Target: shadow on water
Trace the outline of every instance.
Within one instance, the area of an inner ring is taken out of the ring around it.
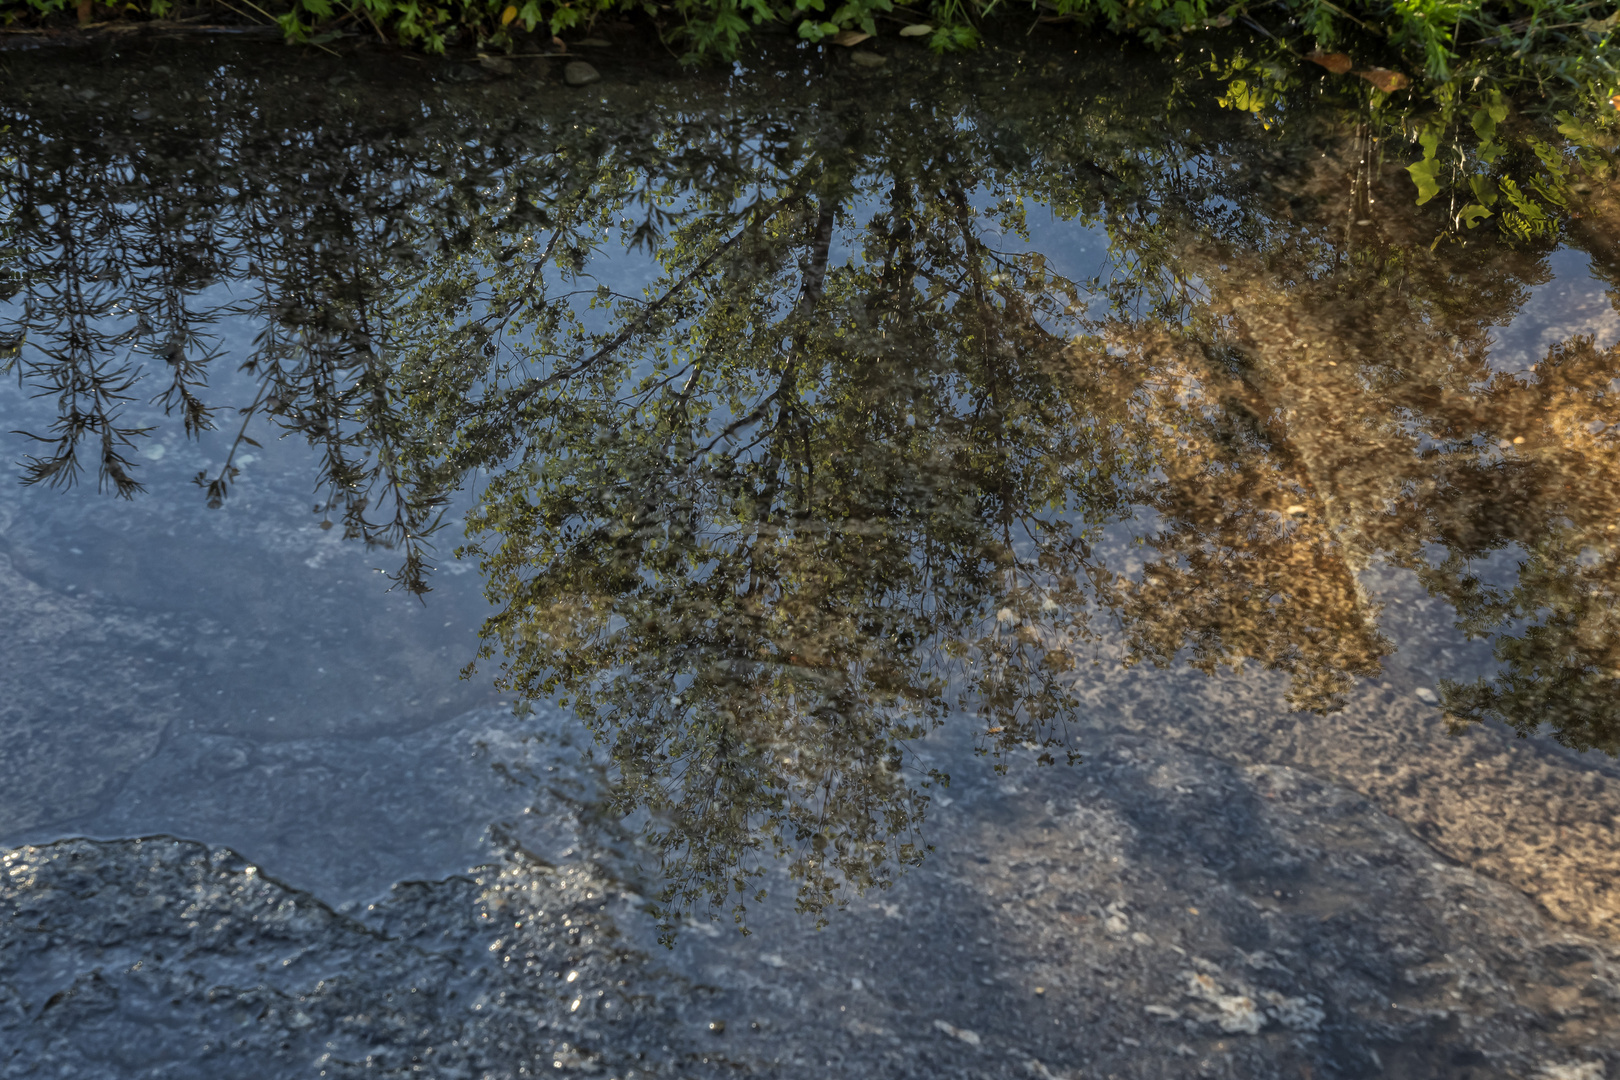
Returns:
[[[193,483],[214,507],[233,499],[241,460],[289,437],[308,443],[320,525],[393,555],[393,584],[432,606],[436,547],[463,543],[492,606],[476,659],[515,700],[571,706],[607,760],[606,813],[643,825],[666,940],[694,907],[730,907],[740,924],[783,872],[802,912],[869,903],[925,859],[963,758],[986,754],[1009,785],[1063,800],[1065,759],[1076,789],[1113,782],[1140,757],[1100,727],[1110,679],[1198,676],[1221,688],[1256,670],[1292,711],[1333,720],[1383,677],[1397,649],[1368,578],[1396,572],[1438,606],[1432,631],[1488,643],[1484,666],[1429,658],[1419,723],[1502,725],[1579,751],[1620,749],[1620,647],[1611,606],[1620,562],[1614,395],[1620,316],[1600,306],[1521,369],[1504,370],[1492,347],[1546,281],[1554,252],[1585,251],[1592,280],[1616,287],[1613,126],[1566,127],[1575,145],[1546,158],[1549,121],[1487,101],[1502,230],[1414,201],[1400,134],[1415,122],[1385,95],[1300,78],[1278,84],[1264,119],[1223,105],[1211,71],[1141,58],[1002,51],[960,62],[902,55],[882,76],[845,68],[806,82],[799,53],[741,79],[685,74],[651,90],[610,83],[575,97],[543,79],[438,67],[433,78],[195,48],[137,69],[14,55],[0,130],[8,365],[33,395],[25,481],[143,498],[154,420],[227,440]],[[1187,960],[1176,1014],[1241,1034],[1254,1024],[1315,1031],[1321,1000]],[[1183,762],[1188,792],[1234,791],[1232,836],[1294,835],[1265,803],[1296,774]],[[1074,831],[1119,854],[1166,835],[1148,805],[1171,796],[1145,771],[1141,807],[1122,803]],[[1510,200],[1509,189],[1579,213],[1562,234]],[[1085,912],[1128,949],[1127,910]],[[1177,837],[1214,811],[1186,806],[1162,814]],[[1220,874],[1270,882],[1268,871],[1222,865]],[[258,333],[245,347],[220,329],[246,322]]]

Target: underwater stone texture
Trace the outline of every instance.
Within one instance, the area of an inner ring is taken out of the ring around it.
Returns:
[[[936,814],[931,859],[889,891],[858,900],[815,935],[781,902],[756,910],[748,938],[716,924],[692,924],[670,953],[651,945],[635,891],[607,869],[620,861],[610,848],[581,848],[556,867],[521,851],[468,877],[397,886],[386,901],[344,915],[222,850],[165,838],[110,842],[72,840],[8,852],[0,892],[0,1076],[156,1077],[660,1075],[1019,1077],[1604,1077],[1620,1065],[1620,956],[1612,945],[1550,921],[1524,894],[1443,858],[1361,795],[1282,765],[1236,765],[1128,734],[1094,732],[1084,764],[1049,769],[1014,760],[1005,775],[961,776]]]

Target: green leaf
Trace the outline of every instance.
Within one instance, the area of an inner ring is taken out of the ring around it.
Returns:
[[[1555,118],[1560,121],[1556,130],[1572,142],[1585,147],[1595,147],[1600,145],[1601,133],[1598,129],[1577,120],[1566,110],[1557,113]]]
[[[1482,205],[1476,204],[1468,204],[1458,213],[1457,220],[1462,226],[1468,229],[1473,229],[1483,220],[1492,216],[1492,211]]]
[[[1242,79],[1234,79],[1228,84],[1226,94],[1217,100],[1221,106],[1237,110],[1258,113],[1265,107],[1265,96],[1256,88],[1251,88],[1248,82]]]
[[[1417,205],[1422,205],[1436,196],[1440,191],[1438,178],[1440,163],[1433,156],[1429,156],[1406,167],[1418,189]]]
[[[929,48],[936,53],[941,53],[967,50],[976,47],[980,41],[977,31],[971,26],[957,25],[941,27],[929,38]]]

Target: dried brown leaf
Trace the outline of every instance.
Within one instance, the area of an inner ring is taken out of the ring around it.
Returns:
[[[1410,86],[1410,79],[1406,74],[1379,67],[1355,73],[1386,93],[1391,93]]]
[[[1348,55],[1341,53],[1323,53],[1318,50],[1307,54],[1305,58],[1325,68],[1333,74],[1340,75],[1350,72],[1354,63]]]

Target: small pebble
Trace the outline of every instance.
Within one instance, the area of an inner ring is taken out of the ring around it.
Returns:
[[[980,1035],[970,1029],[958,1028],[943,1020],[937,1018],[933,1023],[934,1028],[945,1034],[976,1048],[980,1046],[982,1042]]]
[[[716,1035],[723,1034],[726,1028],[726,1022],[723,1020],[713,1020],[708,1025],[708,1029]]]

